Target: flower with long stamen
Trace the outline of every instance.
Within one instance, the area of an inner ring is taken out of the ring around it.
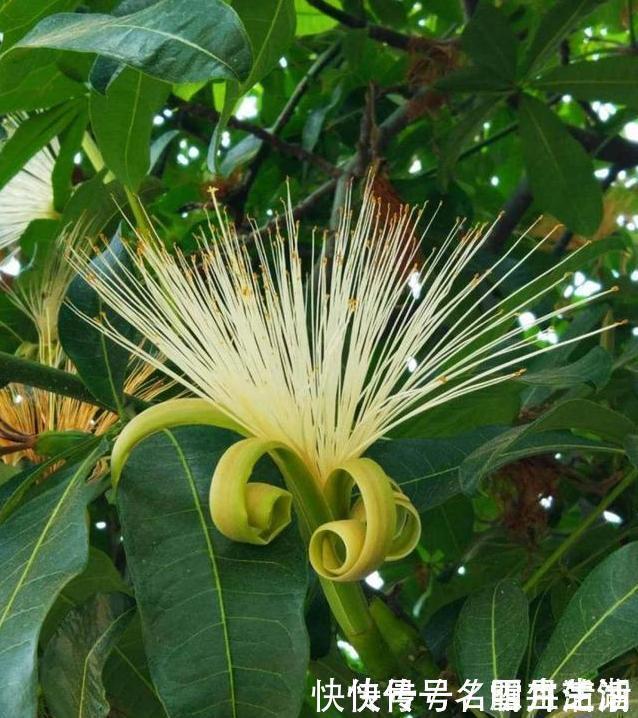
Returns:
[[[52,177],[58,150],[58,143],[54,140],[50,146],[45,146],[30,158],[24,165],[0,190],[0,250],[15,248],[20,238],[31,222],[37,219],[52,219],[58,216],[54,206],[54,198]],[[5,129],[12,135],[20,121],[12,118],[5,122]]]
[[[37,450],[38,437],[49,432],[80,431],[103,435],[118,419],[117,415],[94,405],[37,388],[12,383],[0,388],[0,455],[4,463],[15,465],[26,459],[37,464],[45,459]],[[36,345],[22,346],[21,351],[47,366],[74,372],[74,367],[65,356],[59,341],[57,330],[58,314],[73,276],[73,270],[60,252],[51,251],[44,258],[33,278],[28,270],[11,287],[5,286],[4,291],[12,303],[31,319],[36,329],[37,339]],[[166,388],[166,383],[153,378],[154,368],[137,358],[132,361],[124,390],[142,399],[153,399]]]
[[[419,539],[419,516],[407,497],[377,463],[363,455],[372,444],[409,419],[447,401],[520,375],[524,360],[552,349],[529,341],[515,319],[523,308],[561,281],[542,276],[484,309],[487,300],[527,259],[510,262],[522,238],[489,269],[463,285],[461,275],[483,244],[491,228],[464,229],[462,221],[456,224],[440,248],[434,250],[420,268],[413,265],[417,242],[405,241],[419,216],[416,210],[385,214],[368,190],[356,221],[347,205],[332,241],[322,243],[307,276],[301,266],[298,228],[288,211],[285,230],[246,246],[218,209],[218,226],[200,239],[199,251],[191,256],[167,250],[159,238],[140,233],[136,248],[128,250],[134,269],[112,263],[96,269],[79,249],[71,250],[71,261],[109,305],[148,339],[168,361],[162,361],[98,318],[86,319],[201,398],[155,406],[129,423],[113,449],[112,470],[115,484],[132,445],[165,424],[210,423],[235,429],[246,438],[231,447],[218,463],[211,485],[211,515],[219,530],[230,538],[259,544],[271,540],[287,523],[291,496],[281,489],[248,481],[257,458],[268,452],[280,468],[307,530],[311,563],[322,577],[338,581],[358,580],[387,560],[405,556]],[[419,299],[410,291],[416,276],[421,290]],[[553,310],[541,318],[548,321],[559,313]],[[474,320],[467,312],[480,307]]]

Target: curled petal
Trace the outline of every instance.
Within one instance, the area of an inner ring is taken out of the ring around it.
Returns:
[[[197,398],[181,398],[167,401],[149,408],[133,418],[124,428],[115,441],[111,455],[111,471],[113,487],[116,488],[123,468],[131,452],[137,444],[152,434],[162,430],[181,425],[193,425],[198,424],[209,425],[233,430],[239,433],[245,433],[241,427],[213,404],[209,401]]]
[[[255,464],[261,457],[279,446],[276,442],[265,441],[257,438],[249,438],[237,442],[227,449],[217,464],[210,487],[209,502],[211,515],[216,528],[229,539],[250,544],[263,545],[268,543],[290,524],[292,497],[288,491],[268,484],[249,481]]]
[[[317,529],[311,537],[309,549],[310,560],[316,572],[324,578],[340,581],[353,581],[362,579],[381,565],[392,546],[396,530],[397,515],[391,482],[381,467],[369,458],[358,458],[347,462],[329,476],[325,486],[325,493],[336,515],[343,515],[345,506],[349,506],[353,487],[357,485],[366,520],[359,517],[350,517],[325,523]]]
[[[421,523],[419,514],[410,500],[392,480],[394,488],[393,497],[397,514],[396,527],[391,546],[385,558],[386,561],[394,561],[405,557],[414,550],[421,536]],[[366,513],[364,505],[361,499],[357,499],[350,513],[351,518],[366,522]]]

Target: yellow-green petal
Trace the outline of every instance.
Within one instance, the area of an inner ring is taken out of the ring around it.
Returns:
[[[381,565],[392,545],[396,529],[396,510],[391,482],[381,467],[369,458],[357,458],[347,462],[329,476],[325,488],[326,495],[337,516],[343,513],[344,507],[349,506],[352,489],[356,485],[360,493],[366,519],[346,517],[324,524],[315,531],[310,541],[309,552],[311,564],[320,576],[337,581],[353,581],[362,579]]]
[[[209,503],[212,520],[219,531],[229,539],[250,544],[263,545],[268,543],[290,524],[292,497],[288,491],[268,484],[257,482],[249,483],[250,476],[257,461],[264,455],[280,446],[275,442],[266,441],[256,438],[249,438],[237,442],[226,450],[217,464],[210,487]]]
[[[133,418],[124,428],[115,442],[111,455],[111,471],[113,487],[116,488],[120,478],[121,472],[131,452],[137,444],[152,434],[165,429],[177,426],[203,424],[234,430],[239,433],[244,433],[241,427],[211,402],[200,398],[181,398],[167,401],[149,408]]]

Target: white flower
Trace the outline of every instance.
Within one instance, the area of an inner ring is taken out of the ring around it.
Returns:
[[[59,144],[55,141],[49,146],[43,148],[28,160],[18,172],[0,191],[0,250],[8,248],[13,249],[32,220],[58,217],[54,207],[52,176]],[[11,120],[7,128],[10,134],[18,125],[15,120]]]
[[[167,358],[165,364],[98,318],[85,318],[199,396],[212,402],[253,436],[278,442],[292,448],[320,482],[350,459],[360,457],[369,446],[407,419],[452,399],[521,374],[522,360],[549,350],[526,339],[516,317],[529,304],[563,280],[563,276],[530,297],[529,284],[485,309],[486,300],[530,256],[512,263],[509,257],[521,239],[488,271],[461,285],[460,276],[490,233],[480,228],[465,231],[459,221],[440,248],[433,250],[422,268],[415,265],[417,241],[410,237],[417,213],[410,209],[397,216],[384,213],[368,191],[356,222],[347,205],[330,253],[325,241],[306,278],[302,269],[297,228],[288,212],[285,232],[246,246],[218,210],[219,229],[211,228],[211,237],[201,237],[199,254],[170,253],[157,237],[140,236],[137,248],[129,253],[137,271],[88,268],[88,256],[71,249],[71,261],[111,307],[127,320]],[[502,274],[490,284],[485,280],[497,266]],[[410,291],[417,271],[420,297]],[[539,323],[550,319],[564,308],[538,318]]]

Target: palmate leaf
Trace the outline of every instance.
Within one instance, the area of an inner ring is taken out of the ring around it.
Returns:
[[[38,637],[48,611],[58,594],[69,580],[82,571],[88,556],[88,538],[85,510],[90,494],[83,483],[103,450],[99,445],[82,461],[48,478],[54,485],[19,508],[0,527],[0,562],[4,568],[0,582],[0,715],[28,718],[35,715],[37,702],[35,666]]]
[[[212,525],[207,504],[211,475],[223,451],[236,440],[233,433],[208,427],[186,427],[153,435],[139,444],[130,456],[118,487],[117,500],[128,561],[141,617],[151,676],[171,718],[185,718],[193,716],[248,718],[269,715],[297,717],[302,702],[308,655],[308,641],[303,618],[306,589],[306,553],[294,528],[290,528],[267,546],[257,547],[226,540]]]
[[[45,18],[13,47],[12,52],[38,48],[50,48],[86,53],[95,53],[119,61],[153,76],[169,82],[194,82],[216,79],[235,79],[240,81],[246,78],[252,65],[251,49],[245,30],[235,11],[223,0],[200,0],[196,3],[186,0],[160,0],[150,6],[124,16],[62,13]]]

